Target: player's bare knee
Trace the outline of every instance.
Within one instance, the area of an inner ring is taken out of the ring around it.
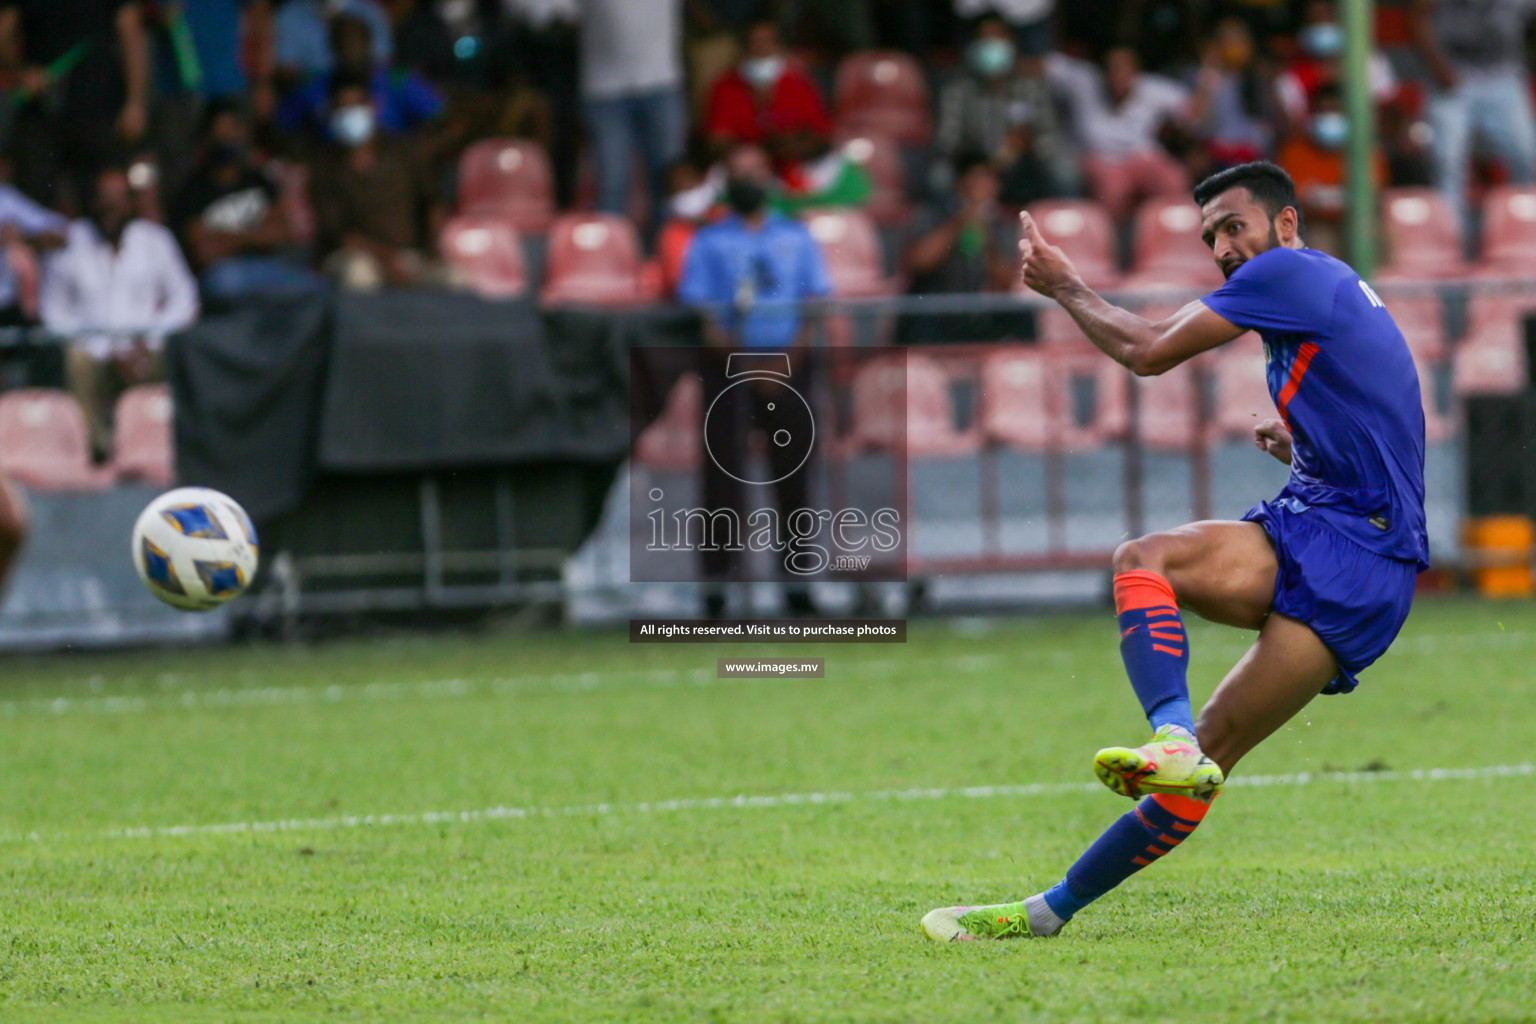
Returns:
[[[1151,534],[1146,536],[1123,542],[1117,547],[1112,560],[1113,569],[1116,573],[1140,570],[1165,574],[1167,559],[1168,546],[1162,534]]]

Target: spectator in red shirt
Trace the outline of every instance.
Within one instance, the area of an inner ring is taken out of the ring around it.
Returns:
[[[832,124],[823,99],[815,83],[803,70],[790,64],[784,54],[776,22],[758,18],[746,27],[743,58],[736,67],[722,75],[712,87],[706,113],[706,135],[711,146],[719,155],[740,144],[763,145],[778,161],[796,161],[817,150],[818,143],[831,135]]]

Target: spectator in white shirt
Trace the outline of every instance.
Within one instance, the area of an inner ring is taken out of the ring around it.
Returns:
[[[1158,142],[1158,132],[1170,121],[1187,127],[1202,121],[1214,81],[1203,73],[1195,90],[1165,77],[1141,72],[1135,50],[1123,47],[1110,50],[1105,56],[1102,72],[1091,64],[1053,54],[1047,69],[1069,97],[1075,126],[1084,153],[1083,168],[1090,195],[1104,204],[1116,220],[1128,217],[1141,199],[1170,194],[1187,194],[1191,186],[1189,171]]]
[[[98,455],[109,451],[111,412],[117,397],[129,386],[163,379],[162,347],[166,336],[191,324],[198,314],[197,287],[172,233],[162,225],[135,217],[135,198],[124,169],[115,166],[98,174],[88,216],[70,224],[66,244],[45,263],[39,302],[45,328],[68,339],[66,371],[69,386],[84,407]]]

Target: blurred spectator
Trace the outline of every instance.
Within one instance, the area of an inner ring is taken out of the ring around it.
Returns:
[[[664,291],[669,296],[675,295],[681,279],[688,249],[697,230],[717,213],[724,173],[723,167],[708,168],[703,160],[690,154],[678,160],[669,170],[669,197],[666,204],[665,220],[658,237],[656,249],[662,273]]]
[[[743,43],[744,56],[737,66],[718,79],[711,90],[705,125],[707,139],[716,152],[723,152],[738,144],[747,143],[766,146],[776,159],[799,157],[831,134],[832,123],[821,93],[809,76],[785,57],[775,21],[759,17],[748,26]]]
[[[659,224],[667,167],[683,153],[687,132],[687,110],[683,92],[680,47],[680,0],[580,0],[582,91],[597,170],[599,210],[624,214],[629,208],[631,172],[638,155],[648,173],[649,217]]]
[[[1342,252],[1342,223],[1344,214],[1346,165],[1344,149],[1350,130],[1338,85],[1331,83],[1314,91],[1309,119],[1303,129],[1292,134],[1278,152],[1277,162],[1293,177],[1305,222],[1307,246],[1336,255]],[[1385,158],[1378,148],[1374,156],[1376,185],[1383,186],[1388,182]]]
[[[403,286],[432,280],[440,270],[431,258],[431,247],[445,218],[432,178],[409,138],[378,131],[378,112],[366,77],[338,75],[332,81],[330,140],[311,166],[310,185],[323,264],[345,287],[370,291],[383,286]]]
[[[1306,130],[1317,92],[1327,86],[1342,86],[1341,59],[1345,41],[1342,26],[1338,24],[1333,0],[1311,0],[1304,9],[1297,37],[1298,54],[1276,77],[1275,86],[1281,135]],[[1381,50],[1372,50],[1369,67],[1371,91],[1378,105],[1388,103],[1397,96],[1398,86],[1391,64]]]
[[[0,158],[0,243],[4,249],[4,257],[0,261],[0,326],[14,326],[33,321],[37,315],[38,253],[56,249],[64,244],[69,225],[66,218],[35,203],[4,179],[8,174],[8,166]]]
[[[1207,22],[1207,0],[1132,0],[1121,6],[1119,17],[1106,13],[1101,5],[1067,4],[1061,12],[1064,20],[1070,20],[1075,12],[1081,20],[1072,26],[1075,37],[1093,40],[1085,52],[1100,53],[1129,39],[1134,40],[1134,46],[1144,70],[1174,77],[1181,76],[1199,64],[1198,41]]]
[[[980,18],[996,19],[1009,29],[1019,50],[1025,53],[1042,54],[1052,49],[1051,20],[1056,0],[954,0],[954,8],[957,15],[965,19]]]
[[[262,121],[272,117],[275,100],[273,81],[272,16],[270,0],[178,0],[153,7],[156,32],[154,84],[157,93],[149,130],[158,158],[162,187],[174,195],[189,174],[203,106],[249,97],[255,116]],[[251,76],[246,75],[246,53],[250,55]]]
[[[1106,53],[1102,68],[1057,54],[1048,59],[1048,71],[1070,97],[1074,125],[1084,149],[1083,168],[1089,192],[1101,201],[1116,220],[1128,218],[1139,200],[1158,195],[1186,194],[1190,188],[1189,173],[1158,141],[1159,131],[1169,124],[1192,125],[1203,119],[1212,82],[1210,76],[1202,75],[1197,91],[1172,80],[1140,71],[1135,51],[1121,46]]]
[[[457,79],[462,72],[461,61],[455,52],[456,37],[454,29],[431,0],[383,0],[390,20],[394,54],[393,63],[395,67],[414,71],[435,84],[441,85]],[[462,8],[468,8],[468,14],[472,19],[477,5],[474,1],[451,0],[456,14]],[[474,46],[465,46],[466,56],[473,56]],[[470,36],[473,42],[478,43],[478,37]]]
[[[784,348],[803,343],[806,324],[796,303],[830,294],[831,282],[824,254],[804,224],[771,210],[768,201],[774,178],[771,163],[760,146],[737,146],[726,159],[725,198],[731,213],[721,221],[700,228],[689,247],[678,291],[679,300],[700,308],[706,320],[706,335],[711,345]]]
[[[0,66],[19,72],[14,99],[21,104],[12,123],[10,141],[18,188],[46,206],[76,212],[88,198],[94,172],[111,160],[118,144],[138,142],[148,127],[149,52],[140,4],[134,0],[0,0]]]
[[[835,147],[823,139],[816,139],[817,150],[809,158],[791,163],[779,175],[779,187],[771,202],[774,208],[790,216],[796,216],[809,209],[828,207],[862,208],[869,203],[873,195],[873,183],[868,172],[861,164],[849,157],[842,146]]]
[[[991,158],[1003,176],[1005,201],[1022,206],[1037,199],[1076,194],[1079,175],[1056,87],[1046,75],[1044,60],[1038,51],[1019,55],[1007,25],[1000,18],[988,17],[979,23],[965,54],[966,71],[947,82],[940,91],[936,149],[951,161],[963,153],[980,152]]]
[[[347,14],[363,19],[369,27],[373,61],[378,66],[388,65],[392,58],[393,50],[390,21],[384,10],[376,0],[285,0],[277,11],[273,24],[276,68],[291,84],[307,77],[329,74],[335,64],[327,18]]]
[[[198,314],[197,287],[172,233],[163,226],[135,216],[134,198],[125,169],[113,165],[97,174],[87,216],[70,224],[66,243],[44,266],[40,304],[43,323],[52,332],[71,339],[66,356],[66,380],[84,408],[98,455],[110,448],[110,417],[118,394],[132,385],[163,379],[162,349],[165,336],[189,325]]]
[[[396,133],[412,132],[436,118],[443,112],[443,97],[420,76],[411,71],[393,70],[376,64],[370,26],[363,18],[349,13],[335,16],[329,22],[330,43],[334,59],[332,70],[315,76],[289,95],[278,110],[277,123],[286,132],[316,137],[324,134],[329,124],[332,83],[340,77],[359,78],[368,82],[379,130]]]
[[[1270,71],[1257,53],[1251,29],[1245,20],[1229,16],[1220,21],[1205,45],[1201,73],[1211,79],[1210,98],[1201,134],[1205,138],[1207,163],[1196,171],[1202,177],[1223,168],[1264,158],[1272,152],[1274,141],[1275,100]]]
[[[252,157],[249,127],[237,103],[227,102],[209,108],[200,137],[201,151],[194,173],[175,199],[170,220],[192,262],[205,296],[212,300],[235,301],[252,296],[287,294],[311,290],[320,283],[313,274],[278,255],[293,239],[288,217],[279,204],[278,190]]]
[[[486,61],[490,67],[526,69],[529,85],[547,99],[551,130],[548,146],[554,179],[556,205],[564,210],[574,205],[582,123],[578,72],[579,56],[576,0],[501,0],[507,16],[504,29],[496,41],[497,58]]]
[[[1536,180],[1536,133],[1525,61],[1525,38],[1532,11],[1531,0],[1414,0],[1409,13],[1414,39],[1433,76],[1435,90],[1428,102],[1439,186],[1456,212],[1464,212],[1467,170],[1474,134],[1503,162],[1510,183],[1529,184]]]

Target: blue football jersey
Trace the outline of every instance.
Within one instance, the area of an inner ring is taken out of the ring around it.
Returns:
[[[1330,525],[1373,552],[1428,567],[1428,549],[1424,510],[1424,418],[1418,374],[1403,336],[1379,297],[1348,265],[1318,250],[1278,247],[1250,259],[1234,272],[1226,284],[1203,300],[1210,309],[1237,326],[1257,330],[1264,342],[1269,390],[1294,439],[1291,477],[1279,496],[1295,509],[1311,508]]]

